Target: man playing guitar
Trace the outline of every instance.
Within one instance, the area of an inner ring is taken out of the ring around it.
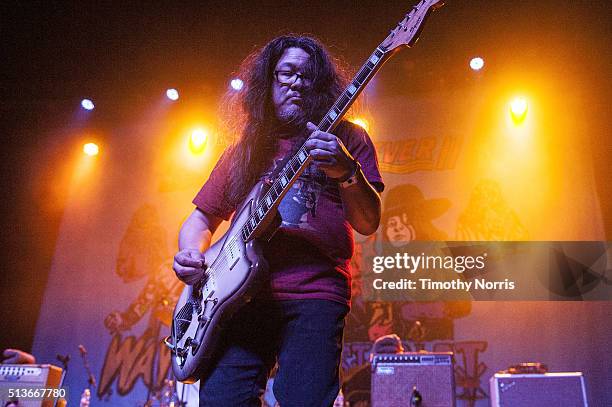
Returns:
[[[271,239],[263,244],[263,253],[269,267],[269,277],[254,299],[237,312],[223,331],[213,365],[200,380],[200,406],[259,406],[270,370],[278,363],[273,391],[281,406],[331,406],[339,391],[339,369],[344,321],[350,302],[350,262],[353,252],[353,229],[366,236],[377,231],[381,215],[380,193],[384,187],[378,167],[375,149],[368,135],[362,128],[344,121],[331,133],[321,131],[314,125],[341,94],[346,82],[325,48],[316,39],[300,36],[283,36],[275,39],[246,59],[241,70],[245,84],[233,109],[244,118],[238,141],[224,153],[194,200],[196,208],[184,223],[179,234],[179,252],[175,255],[173,268],[178,278],[189,285],[201,280],[210,259],[204,259],[202,253],[210,245],[212,235],[223,219],[228,220],[258,181],[274,179],[279,168],[304,144],[312,159],[311,164],[291,187],[277,208],[283,222]]]

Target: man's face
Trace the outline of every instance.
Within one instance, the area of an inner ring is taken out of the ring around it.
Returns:
[[[286,49],[274,68],[275,76],[273,81],[272,98],[275,110],[276,116],[280,121],[285,122],[296,120],[303,113],[304,93],[308,84],[306,80],[300,76],[305,72],[310,57],[308,53],[300,48],[292,47]],[[298,77],[294,77],[289,83],[280,83],[277,76],[289,76],[292,73],[299,73]],[[277,75],[276,72],[281,72],[281,74]]]

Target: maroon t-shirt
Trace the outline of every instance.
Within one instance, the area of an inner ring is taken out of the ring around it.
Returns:
[[[280,300],[307,299],[325,299],[350,304],[350,260],[353,254],[353,229],[343,215],[343,209],[337,182],[328,178],[311,164],[294,184],[278,206],[283,222],[279,229],[268,243],[264,245],[264,255],[270,266],[270,281],[266,291],[274,298]],[[381,193],[384,187],[373,143],[364,129],[348,122],[342,122],[335,132],[354,158],[359,161],[366,179]],[[229,175],[228,160],[220,159],[209,178],[192,202],[203,211],[227,220],[236,209],[222,199]],[[275,172],[293,148],[294,139],[279,139],[278,153],[273,165],[261,178],[268,177]]]

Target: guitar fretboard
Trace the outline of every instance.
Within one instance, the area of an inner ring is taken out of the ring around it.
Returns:
[[[385,55],[385,49],[380,45],[371,55],[361,68],[347,87],[320,122],[318,128],[322,131],[329,132],[333,131],[357,97],[365,87],[365,86],[386,60]]]

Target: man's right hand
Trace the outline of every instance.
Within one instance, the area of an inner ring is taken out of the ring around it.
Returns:
[[[195,284],[201,279],[206,267],[204,257],[198,249],[183,249],[174,256],[173,268],[177,277],[186,284],[191,285]]]

